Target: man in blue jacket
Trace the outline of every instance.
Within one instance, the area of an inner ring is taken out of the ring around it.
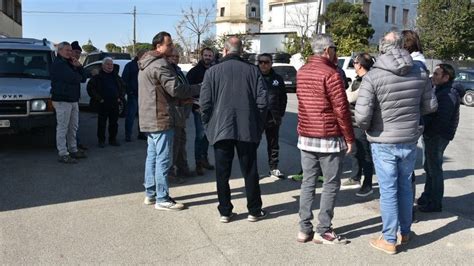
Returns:
[[[77,159],[86,157],[85,153],[77,148],[76,135],[78,127],[79,113],[78,103],[80,96],[80,83],[86,79],[82,65],[77,59],[72,56],[72,46],[67,42],[62,42],[58,44],[58,54],[50,68],[51,78],[51,85],[52,103],[55,109],[57,121],[56,136],[56,143],[59,157],[58,162],[70,164],[77,163]]]
[[[226,223],[231,220],[233,208],[229,183],[234,152],[236,148],[245,182],[248,212],[249,210],[248,220],[252,222],[258,221],[266,216],[266,212],[262,208],[262,204],[257,165],[257,148],[263,132],[267,106],[267,93],[263,78],[258,68],[242,60],[240,56],[242,49],[242,41],[236,37],[231,37],[225,42],[224,57],[221,62],[206,71],[201,89],[200,104],[203,124],[210,143],[214,146],[216,165],[217,192],[219,202],[218,209],[221,215],[220,222]]]
[[[127,105],[127,113],[125,121],[125,138],[126,142],[131,142],[132,131],[135,119],[138,112],[138,75],[139,71],[138,62],[146,51],[140,49],[134,59],[126,64],[122,73],[122,80],[126,83]],[[140,139],[146,139],[143,133],[139,132],[138,137]]]
[[[455,72],[452,66],[448,64],[439,64],[435,69],[432,79],[435,88],[435,92],[438,103],[438,108],[437,112],[424,116],[425,128],[423,135],[423,139],[425,146],[425,158],[424,167],[426,174],[426,179],[424,191],[417,202],[421,212],[438,212],[442,211],[442,200],[444,192],[444,184],[442,164],[443,164],[443,155],[446,148],[449,143],[454,137],[459,121],[459,115],[460,99],[463,94],[462,88],[460,91],[452,87],[455,76]]]

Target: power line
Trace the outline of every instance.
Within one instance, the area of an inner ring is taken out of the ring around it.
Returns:
[[[74,11],[75,12],[69,11],[44,11],[26,10],[21,11],[24,13],[35,14],[57,14],[62,15],[60,14],[77,15],[132,15],[135,13],[131,12],[94,12]],[[183,16],[183,14],[174,14],[156,13],[140,12],[136,12],[136,15],[157,16],[179,17]]]

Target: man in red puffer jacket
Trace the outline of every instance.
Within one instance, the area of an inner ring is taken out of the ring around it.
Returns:
[[[354,139],[350,110],[345,91],[344,82],[337,70],[336,65],[332,63],[337,58],[335,46],[330,36],[324,35],[317,35],[313,40],[313,50],[314,56],[310,57],[308,63],[299,70],[297,76],[298,120],[298,147],[301,151],[301,162],[303,170],[303,179],[301,187],[300,207],[299,211],[300,221],[300,230],[296,239],[300,242],[314,241],[319,244],[344,244],[348,242],[336,234],[331,227],[331,223],[334,213],[336,196],[340,188],[344,155],[351,152]],[[320,212],[318,216],[319,222],[314,233],[311,221],[313,219],[312,206],[315,196],[315,191],[318,175],[321,169],[324,174],[324,179],[320,203]]]

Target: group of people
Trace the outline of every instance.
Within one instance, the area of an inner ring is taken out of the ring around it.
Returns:
[[[443,153],[455,133],[458,124],[461,89],[452,87],[455,74],[453,67],[447,64],[439,64],[435,69],[431,80],[425,64],[418,35],[411,31],[387,33],[380,41],[377,60],[365,52],[353,58],[357,77],[348,89],[337,63],[337,48],[330,36],[316,34],[312,44],[313,54],[297,74],[298,122],[298,147],[301,151],[302,180],[299,207],[300,220],[297,241],[324,244],[344,244],[348,241],[337,234],[332,226],[337,195],[340,189],[344,157],[352,154],[354,163],[353,174],[349,182],[356,183],[365,177],[357,196],[366,196],[372,194],[372,176],[376,171],[380,192],[380,209],[383,226],[381,237],[370,240],[370,245],[389,254],[397,253],[397,243],[406,244],[410,237],[414,200],[413,182],[418,138],[423,137],[424,145],[426,181],[424,192],[417,202],[419,211],[438,212],[442,210],[443,186]],[[168,32],[159,32],[153,39],[153,50],[138,55],[130,67],[137,78],[132,85],[127,84],[129,101],[139,112],[139,130],[147,135],[147,152],[144,177],[145,195],[144,203],[160,210],[181,210],[185,207],[170,196],[168,183],[171,177],[192,175],[186,160],[186,119],[192,111],[196,129],[195,147],[196,173],[202,175],[205,169],[215,169],[220,222],[229,223],[234,215],[229,182],[234,154],[236,149],[245,184],[249,222],[255,222],[264,218],[269,214],[263,209],[257,165],[257,149],[265,131],[270,175],[280,178],[284,176],[278,168],[278,137],[287,102],[283,79],[272,70],[272,56],[266,53],[258,56],[258,67],[241,59],[242,43],[238,37],[232,36],[225,42],[222,60],[214,65],[214,52],[208,48],[201,50],[201,61],[185,76],[178,66],[179,54],[174,48],[171,36]],[[52,71],[52,93],[58,121],[57,135],[60,160],[66,161],[81,157],[75,143],[75,132],[77,125],[77,101],[76,85],[85,77],[78,61],[70,60],[68,43],[58,45],[58,56],[51,70],[62,71],[60,77],[70,77],[67,81],[56,78]],[[105,119],[109,118],[109,144],[116,142],[114,133],[116,117],[110,114],[125,89],[120,86],[116,74],[109,76],[111,60],[105,58],[103,65],[103,76],[89,83],[91,97],[101,104],[98,133],[99,144],[104,143]],[[315,199],[316,184],[320,175],[324,175],[317,226],[314,230],[312,206]],[[207,152],[209,144],[214,147],[215,167],[209,163]]]

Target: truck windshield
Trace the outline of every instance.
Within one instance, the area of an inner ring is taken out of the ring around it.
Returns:
[[[49,67],[51,63],[51,53],[47,51],[19,50],[0,50],[0,77],[17,77],[22,78],[24,77],[29,78],[50,79]]]

